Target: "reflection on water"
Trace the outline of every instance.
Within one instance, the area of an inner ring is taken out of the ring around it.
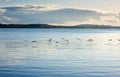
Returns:
[[[86,30],[82,29],[70,30],[65,29],[57,30],[49,30],[45,29],[45,30],[40,29],[36,30],[37,29],[13,30],[15,29],[9,30],[4,29],[0,31],[0,77],[119,77],[120,75],[120,32],[117,30]],[[8,34],[8,38],[6,34]]]

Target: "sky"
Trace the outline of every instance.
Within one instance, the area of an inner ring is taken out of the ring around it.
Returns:
[[[46,24],[59,25],[63,25],[70,26],[84,24],[92,24],[107,25],[120,26],[120,4],[119,6],[120,0],[0,0],[0,23],[4,23],[21,24]]]

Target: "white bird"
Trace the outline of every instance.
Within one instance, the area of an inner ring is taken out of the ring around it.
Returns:
[[[60,38],[65,41],[66,41],[67,46],[69,43],[69,41],[63,38]]]

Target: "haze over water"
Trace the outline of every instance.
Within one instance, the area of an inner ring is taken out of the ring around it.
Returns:
[[[0,29],[0,77],[119,77],[120,75],[120,33],[119,29]]]

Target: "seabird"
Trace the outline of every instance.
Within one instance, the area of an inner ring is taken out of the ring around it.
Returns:
[[[94,39],[89,39],[86,41],[88,41],[92,42],[93,40]]]

